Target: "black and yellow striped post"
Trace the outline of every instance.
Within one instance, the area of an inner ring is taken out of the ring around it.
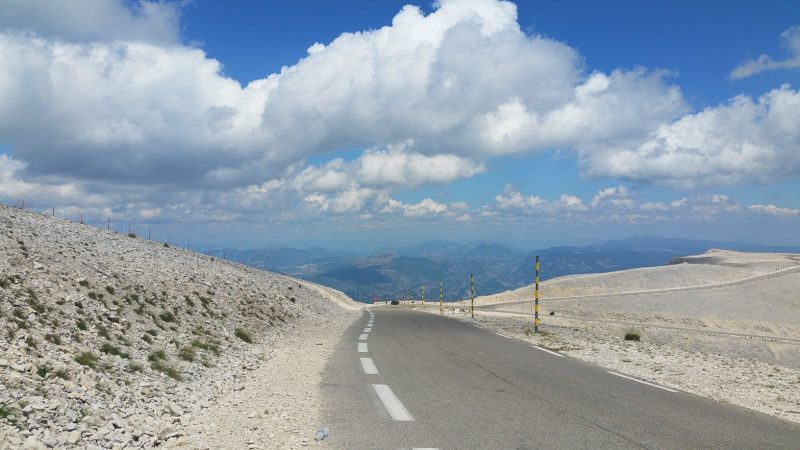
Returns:
[[[470,285],[471,311],[471,317],[474,318],[474,277],[472,273],[470,276]]]
[[[539,276],[540,266],[539,257],[537,254],[535,265],[535,287],[534,310],[534,334],[538,334],[539,320]]]
[[[443,283],[440,279],[440,313],[443,313]]]

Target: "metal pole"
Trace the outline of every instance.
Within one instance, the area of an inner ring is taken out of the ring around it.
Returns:
[[[424,309],[425,303],[425,287],[423,284],[422,289],[422,306]]]
[[[471,317],[474,318],[474,278],[472,273],[470,276],[470,285],[471,305]]]
[[[110,231],[110,218],[107,218],[107,230]]]
[[[535,288],[534,311],[534,334],[538,334],[539,320],[539,276],[540,266],[539,257],[537,254],[536,258],[535,269]]]
[[[440,312],[443,313],[443,284],[441,280],[440,281]]]

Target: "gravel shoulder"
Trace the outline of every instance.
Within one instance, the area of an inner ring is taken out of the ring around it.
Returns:
[[[185,435],[168,443],[167,448],[215,449],[224,448],[292,449],[305,447],[314,442],[314,435],[321,425],[319,415],[321,400],[320,386],[324,367],[329,355],[333,352],[341,334],[361,314],[354,310],[330,320],[310,319],[272,345],[261,346],[255,367],[235,378],[220,380],[213,388],[216,397],[208,407],[186,419]]]

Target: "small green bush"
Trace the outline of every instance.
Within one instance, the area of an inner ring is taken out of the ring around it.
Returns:
[[[38,345],[36,341],[33,337],[30,336],[26,338],[25,342],[29,347],[34,349],[38,349]]]
[[[42,366],[37,367],[37,373],[41,378],[45,378],[52,370],[52,368],[46,365],[42,365]]]
[[[156,350],[149,355],[148,358],[149,361],[154,362],[161,360],[165,360],[166,359],[166,355],[164,351],[162,350]]]
[[[143,368],[142,364],[134,363],[133,362],[128,364],[127,369],[131,372],[142,372]]]
[[[235,329],[235,336],[247,343],[253,343],[253,339],[251,334],[247,331],[243,329],[239,328]]]
[[[70,374],[64,369],[59,369],[55,371],[56,376],[61,379],[66,380],[70,380],[71,378]]]
[[[98,331],[98,335],[106,339],[111,340],[111,337],[108,329],[102,325],[98,324],[96,327]]]
[[[136,234],[131,232],[131,233],[128,234],[128,237],[131,238],[135,238],[137,237]]]
[[[159,315],[159,317],[162,321],[170,323],[172,322],[176,322],[177,320],[176,316],[171,312],[167,311]]]
[[[640,336],[638,333],[634,332],[627,332],[623,338],[627,341],[640,341]]]
[[[142,336],[142,340],[147,343],[149,344],[153,344],[153,340],[152,339],[149,335],[145,334]]]
[[[159,360],[151,363],[151,368],[156,371],[163,373],[173,379],[178,381],[182,381],[183,379],[178,370],[171,366],[168,366]]]
[[[121,358],[129,359],[130,355],[122,351],[117,347],[108,342],[106,342],[100,347],[100,351],[103,353],[123,357]]]
[[[80,364],[95,369],[98,361],[98,357],[93,354],[88,352],[84,352],[79,355],[75,358],[75,361]]]
[[[190,362],[194,362],[196,357],[196,354],[194,348],[190,346],[184,346],[180,351],[178,355],[180,358],[186,361]]]
[[[56,345],[61,345],[62,341],[60,337],[60,336],[52,334],[46,334],[45,336],[45,340],[52,343]]]
[[[89,284],[88,280],[81,280],[77,283],[80,285],[84,287],[89,287],[90,284]]]
[[[115,288],[112,286],[106,286],[106,290],[109,294],[114,295],[115,293]]]
[[[76,323],[77,328],[82,331],[86,331],[88,327],[87,326],[86,322],[82,319],[78,319]]]

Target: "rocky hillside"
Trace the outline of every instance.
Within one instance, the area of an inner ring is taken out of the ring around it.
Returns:
[[[339,315],[342,309],[330,299],[331,292],[302,281],[253,269],[134,236],[128,236],[0,205],[0,431],[0,446],[35,448],[54,447],[111,448],[159,446],[179,436],[189,414],[207,408],[217,392],[260,364],[272,344]]]

